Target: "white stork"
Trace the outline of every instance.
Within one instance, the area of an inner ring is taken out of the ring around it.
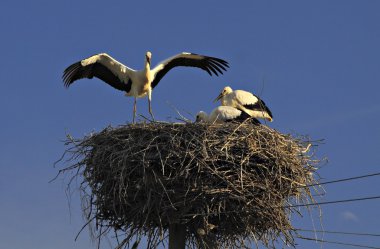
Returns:
[[[134,124],[136,112],[136,98],[148,96],[149,108],[149,112],[154,120],[151,105],[151,96],[153,88],[158,84],[168,71],[175,67],[182,66],[197,67],[205,71],[211,76],[214,74],[218,76],[218,73],[222,74],[229,67],[227,62],[218,58],[184,52],[171,57],[161,62],[151,70],[151,53],[147,51],[145,58],[145,67],[141,70],[134,70],[124,65],[105,53],[97,54],[73,64],[64,70],[63,79],[65,86],[68,87],[75,81],[79,79],[96,77],[113,87],[119,90],[124,91],[126,96],[134,96],[133,119]]]
[[[231,106],[243,111],[250,115],[252,117],[265,119],[272,122],[273,118],[272,113],[266,105],[263,100],[262,100],[257,96],[249,92],[242,90],[237,90],[233,91],[231,87],[226,86],[219,95],[213,102],[217,102],[220,98],[222,106]]]
[[[218,106],[220,107],[216,107],[208,116],[206,112],[202,111],[199,112],[196,117],[196,122],[216,123],[233,122],[242,122],[250,118],[250,115],[249,115],[243,111],[242,111],[230,106]],[[260,123],[256,118],[252,118],[252,120],[251,120],[253,124],[260,124]]]

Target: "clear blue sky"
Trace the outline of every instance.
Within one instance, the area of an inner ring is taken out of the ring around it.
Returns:
[[[67,132],[78,138],[92,131],[99,131],[109,124],[118,125],[131,120],[133,99],[124,97],[122,93],[97,80],[82,80],[66,91],[61,80],[62,71],[70,64],[95,53],[106,52],[133,68],[140,69],[143,65],[146,50],[153,52],[152,64],[183,51],[205,54],[222,58],[230,62],[230,70],[221,77],[211,77],[199,70],[185,68],[171,71],[160,83],[153,93],[153,109],[157,119],[162,120],[177,116],[168,102],[184,112],[210,111],[217,105],[211,102],[225,85],[254,92],[263,98],[274,114],[274,121],[270,126],[283,132],[293,132],[310,135],[313,139],[326,139],[318,150],[319,156],[328,156],[329,162],[319,173],[327,180],[380,171],[380,69],[380,1],[323,0],[319,1],[240,1],[183,1],[174,3],[167,1],[66,1],[17,1],[3,0],[0,4],[1,55],[0,66],[0,139],[0,248],[12,249],[35,248],[43,249],[78,248],[94,248],[86,230],[75,243],[73,239],[83,224],[80,211],[79,195],[73,195],[70,212],[61,180],[48,184],[58,171],[53,166],[54,161],[60,157],[65,148],[62,142]],[[323,225],[330,230],[380,233],[378,212],[380,201],[375,201],[323,206]],[[326,186],[327,194],[323,201],[378,195],[380,186],[377,178]],[[380,239],[333,236],[325,235],[325,239],[353,242],[380,246]],[[298,228],[312,228],[312,220],[308,217],[294,221]],[[147,116],[147,99],[140,99],[138,103],[138,112]],[[298,240],[299,248],[321,248],[317,243]],[[338,246],[325,244],[323,248],[338,248]],[[318,224],[318,217],[314,213],[314,221]]]

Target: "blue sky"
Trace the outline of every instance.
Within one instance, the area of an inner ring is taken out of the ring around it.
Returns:
[[[98,80],[82,80],[66,91],[61,80],[63,70],[72,63],[99,52],[106,52],[132,68],[138,69],[143,66],[145,51],[152,51],[152,65],[183,50],[222,58],[230,62],[230,69],[221,77],[210,77],[200,70],[184,68],[172,70],[153,91],[153,110],[157,119],[164,120],[177,115],[170,105],[195,115],[199,110],[210,111],[217,105],[211,102],[225,85],[254,92],[262,97],[274,114],[274,122],[269,125],[279,131],[311,135],[315,139],[325,139],[325,143],[318,148],[318,155],[329,157],[329,163],[320,170],[320,175],[327,180],[359,175],[379,171],[380,125],[380,26],[380,1],[323,0],[319,1],[246,1],[238,4],[232,1],[203,1],[197,0],[185,2],[153,1],[136,2],[126,1],[11,1],[5,0],[0,3],[1,56],[0,67],[0,110],[1,116],[0,143],[0,248],[20,249],[25,248],[95,248],[86,230],[75,243],[74,238],[83,223],[80,211],[79,195],[73,194],[70,210],[61,180],[48,184],[58,171],[52,165],[61,155],[65,148],[62,142],[67,132],[78,138],[92,131],[99,131],[109,124],[116,125],[131,121],[133,100]],[[375,201],[323,206],[323,226],[329,230],[380,233],[378,213],[380,201]],[[380,180],[376,178],[327,186],[324,201],[379,195]],[[326,235],[325,239],[360,243],[375,246],[380,244],[380,240]],[[312,228],[312,221],[308,216],[294,221],[298,228]],[[138,113],[148,116],[147,99],[138,100]],[[317,243],[298,240],[299,248],[321,248]],[[325,244],[323,248],[339,248],[335,245]],[[314,213],[314,221],[318,224],[318,216]]]

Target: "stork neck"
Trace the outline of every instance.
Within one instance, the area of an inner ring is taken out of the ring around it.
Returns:
[[[225,96],[223,96],[220,101],[221,101],[221,105],[224,106],[228,106],[228,104]]]
[[[145,62],[145,66],[144,70],[146,71],[150,71],[150,65],[146,59]]]

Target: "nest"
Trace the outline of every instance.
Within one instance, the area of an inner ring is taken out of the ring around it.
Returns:
[[[205,124],[195,123],[180,124],[156,123],[130,124],[114,128],[110,127],[77,140],[70,138],[66,143],[73,146],[65,152],[71,152],[71,160],[76,160],[75,164],[61,171],[75,172],[73,177],[81,179],[80,189],[83,197],[83,207],[88,223],[95,223],[94,230],[101,236],[113,230],[119,235],[123,234],[124,240],[119,243],[120,248],[126,247],[137,238],[143,237],[148,240],[148,248],[154,248],[161,243],[165,243],[170,224],[182,224],[186,229],[186,243],[190,248],[209,247],[211,241],[214,247],[231,248],[252,248],[252,243],[261,243],[268,247],[273,247],[279,241],[287,245],[294,245],[294,230],[290,221],[290,214],[299,212],[296,204],[313,202],[313,197],[308,186],[316,184],[314,174],[318,162],[309,150],[310,144],[307,138],[295,138],[262,125],[255,126],[248,123]]]

